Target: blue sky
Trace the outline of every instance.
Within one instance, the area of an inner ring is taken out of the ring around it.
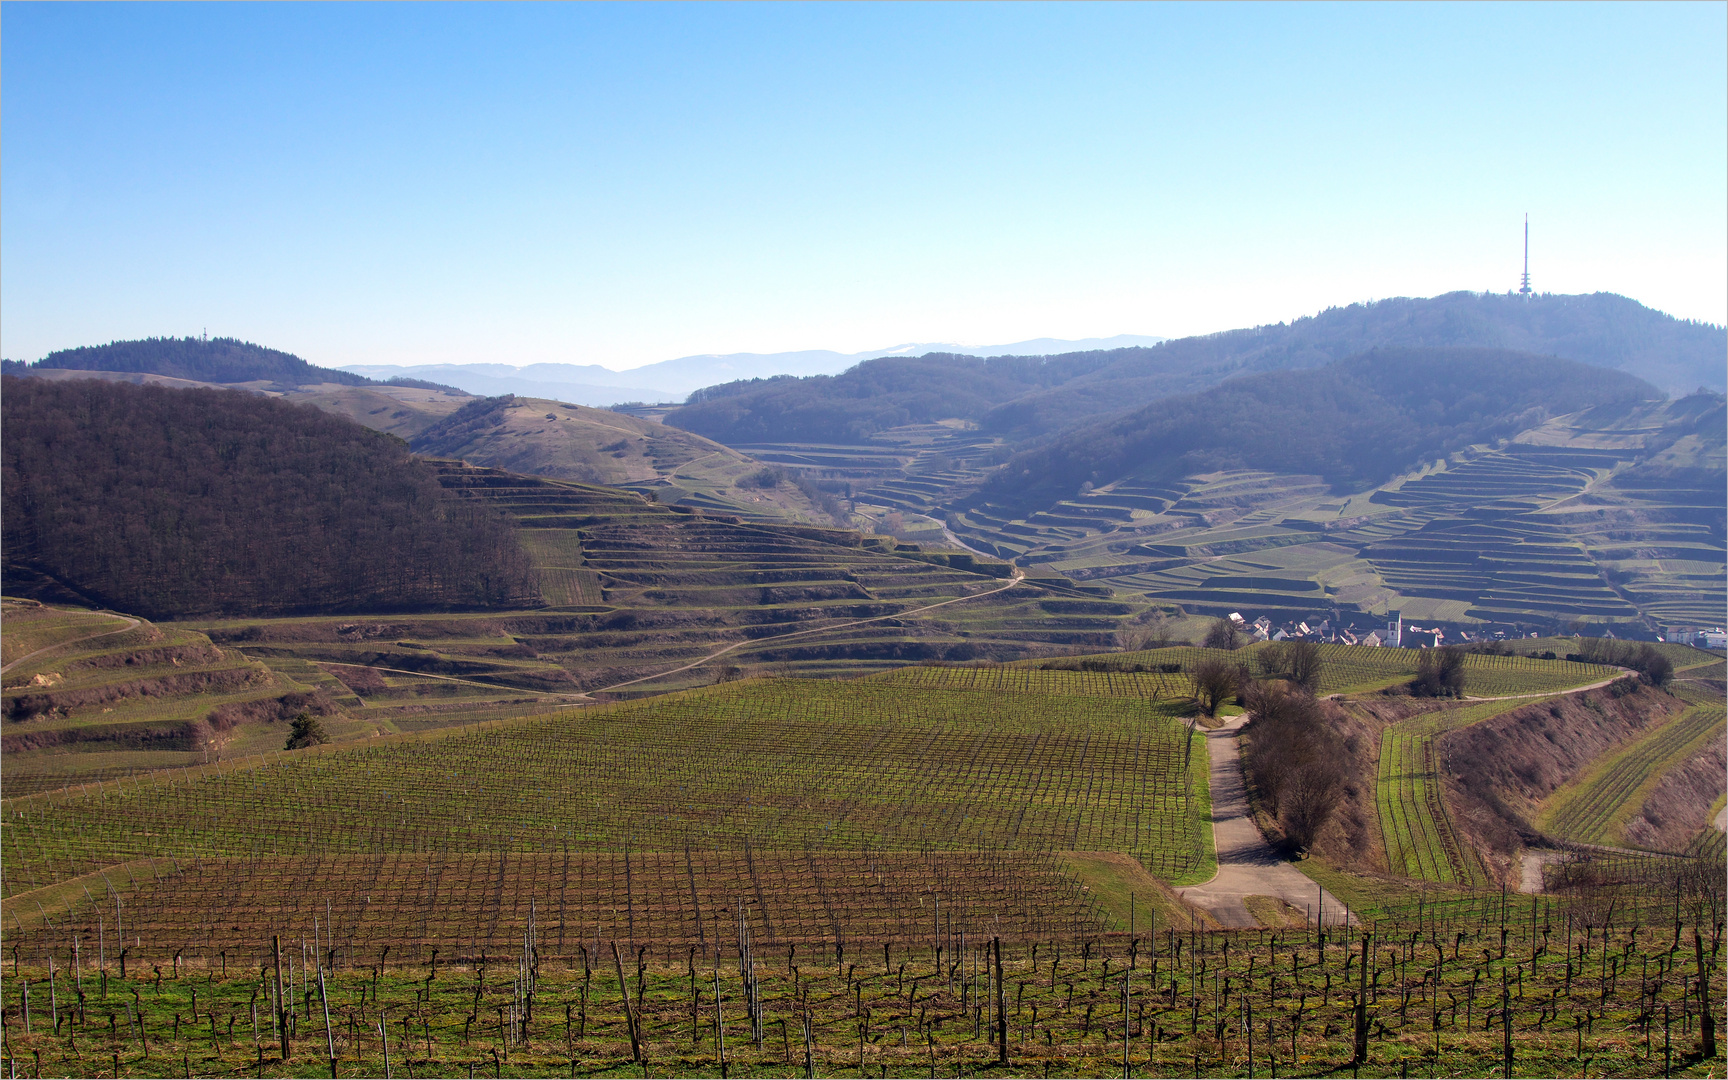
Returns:
[[[680,5],[0,5],[0,351],[30,361],[58,347],[205,330],[291,350],[316,363],[568,362],[627,367],[697,352],[875,348],[913,340],[987,344],[1040,336],[1181,335],[1277,321],[1364,299],[1516,285],[1522,214],[1531,213],[1533,282],[1540,291],[1616,291],[1681,317],[1728,321],[1728,5],[722,4]]]

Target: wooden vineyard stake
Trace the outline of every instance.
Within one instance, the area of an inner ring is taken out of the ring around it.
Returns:
[[[1130,1052],[1131,1030],[1130,1006],[1131,998],[1130,975],[1126,970],[1123,974],[1123,1007],[1124,1029],[1123,1054],[1122,1064],[1124,1080],[1130,1076],[1130,1063],[1129,1056]]]
[[[1250,1080],[1254,1077],[1254,1035],[1252,1009],[1249,999],[1245,996],[1242,1001],[1242,1021],[1247,1043],[1247,1069]]]
[[[1367,1020],[1367,998],[1368,980],[1367,971],[1373,933],[1363,935],[1359,979],[1359,990],[1355,1007],[1354,1028],[1354,1047],[1352,1064],[1358,1066],[1366,1062],[1368,1029]]]
[[[329,1012],[324,972],[321,966],[318,971],[318,983],[319,995],[323,1013],[324,1025],[326,1030],[328,1058],[332,1080],[337,1076],[337,1061],[333,1039],[333,1034]]]
[[[284,997],[281,948],[279,935],[272,935],[272,944],[274,959],[276,1006],[280,1053],[283,1061],[287,1061],[290,1055],[290,1039],[288,1025],[287,1007]]]
[[[1502,1014],[1504,1075],[1510,1077],[1513,1065],[1514,1055],[1511,1033],[1510,988],[1508,973],[1502,967]]]
[[[996,988],[996,1004],[998,1047],[998,1064],[1005,1067],[1008,1063],[1007,1034],[1008,1023],[1005,1008],[1005,989],[1000,937],[995,937],[993,943]]]
[[[1706,1060],[1714,1059],[1717,1049],[1715,1016],[1708,1002],[1708,974],[1700,932],[1695,928],[1693,933],[1698,971],[1698,992],[1701,1035],[1703,1055]]]
[[[379,1020],[379,1029],[385,1069],[386,1080],[390,1080],[392,1074],[388,1043],[388,1026],[384,1015],[381,1010]]]
[[[718,942],[716,948],[716,957],[714,977],[714,993],[716,1022],[716,1042],[720,1063],[720,1069],[722,1080],[728,1077],[725,1050],[724,1027],[720,988],[718,953]]]
[[[621,963],[621,958],[615,941],[610,945],[620,986],[628,1032],[631,1041],[632,1061],[636,1063],[642,1063],[642,1057],[635,1014],[632,1008],[629,994]]]

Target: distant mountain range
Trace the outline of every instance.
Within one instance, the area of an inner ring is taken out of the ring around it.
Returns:
[[[981,430],[1019,445],[1132,410],[1172,395],[1194,393],[1244,375],[1315,368],[1376,349],[1492,349],[1569,359],[1622,371],[1671,396],[1699,388],[1722,391],[1728,338],[1722,327],[1678,320],[1615,294],[1511,296],[1459,292],[1426,299],[1399,298],[1335,308],[1292,322],[1166,341],[1154,346],[1098,349],[1035,357],[976,358],[935,353],[871,359],[839,376],[745,380],[707,388],[699,399],[668,414],[665,421],[728,445],[807,441],[826,431],[824,440],[862,444],[886,428],[952,418],[974,422]]]
[[[1155,345],[1166,338],[1126,334],[1112,337],[1071,340],[1041,338],[993,346],[966,347],[949,343],[913,343],[849,354],[824,349],[773,353],[695,354],[619,372],[596,365],[544,363],[518,367],[505,364],[349,365],[339,370],[380,380],[403,377],[432,380],[488,397],[510,393],[600,407],[627,401],[681,401],[694,390],[723,383],[782,375],[803,377],[838,374],[866,360],[940,353],[980,357],[1045,355]]]

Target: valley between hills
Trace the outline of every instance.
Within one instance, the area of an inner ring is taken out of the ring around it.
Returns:
[[[887,356],[837,374],[710,386],[683,403],[609,409],[362,377],[230,339],[113,343],[5,367],[5,601],[0,613],[0,912],[12,958],[2,1027],[8,1060],[52,1074],[458,1075],[966,1074],[1401,1075],[1715,1075],[1724,980],[1725,421],[1721,328],[1679,323],[1621,298],[1449,296],[1338,308],[1286,326],[1052,357]]]

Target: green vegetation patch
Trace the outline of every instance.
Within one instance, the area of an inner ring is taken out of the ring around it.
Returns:
[[[265,852],[640,850],[707,848],[1112,851],[1130,854],[1166,881],[1196,872],[1207,862],[1205,750],[1185,724],[1136,700],[1068,695],[923,692],[899,685],[784,680],[732,684],[638,703],[456,733],[430,740],[400,739],[349,749],[277,754],[248,769],[203,770],[8,804],[6,884],[9,893],[42,886],[110,863],[141,856],[221,856]]]
[[[1586,843],[1621,843],[1620,827],[1639,810],[1647,797],[1668,771],[1682,764],[1708,740],[1722,734],[1725,713],[1722,704],[1695,706],[1652,731],[1647,732],[1617,752],[1598,761],[1588,771],[1553,795],[1537,824],[1560,837]]]
[[[1436,883],[1481,886],[1488,882],[1480,862],[1458,835],[1446,806],[1436,738],[1441,734],[1474,724],[1528,703],[1523,700],[1502,700],[1442,710],[1391,725],[1382,732],[1375,792],[1375,800],[1388,867],[1392,873]]]

